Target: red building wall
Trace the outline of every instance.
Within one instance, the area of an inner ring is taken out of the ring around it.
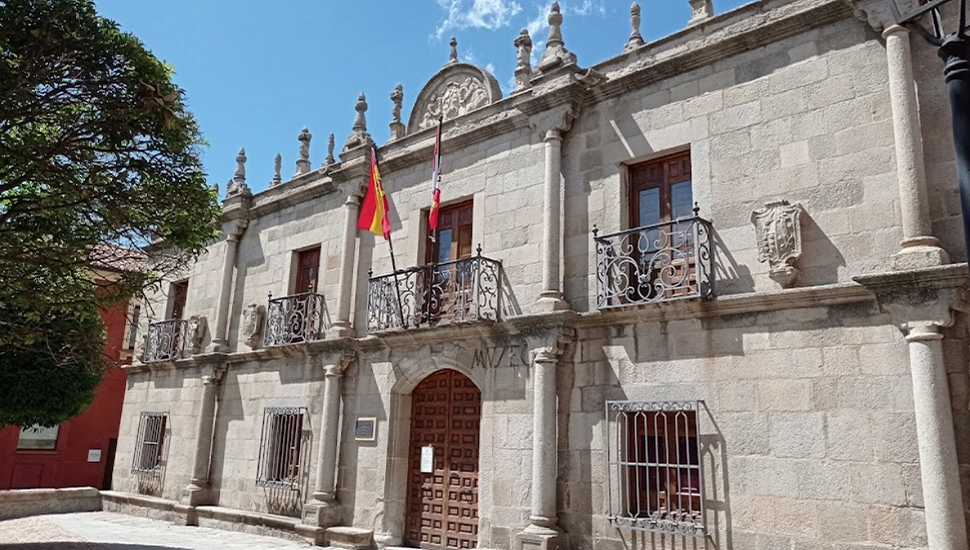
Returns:
[[[127,318],[127,303],[101,312],[106,332],[106,352],[113,366],[109,368],[92,404],[80,415],[60,425],[55,450],[17,450],[20,431],[18,427],[7,427],[0,429],[0,489],[37,488],[53,488],[87,486],[106,489],[106,471],[110,477],[113,443],[117,440],[126,383],[126,373],[120,368]],[[94,463],[87,460],[91,450],[100,450],[100,459]]]

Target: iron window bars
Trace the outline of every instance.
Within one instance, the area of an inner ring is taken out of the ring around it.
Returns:
[[[327,328],[325,314],[325,299],[323,295],[311,291],[282,297],[274,299],[269,294],[266,325],[266,332],[263,343],[264,347],[269,347],[313,341],[322,338]]]
[[[433,326],[443,322],[458,322],[483,320],[500,321],[502,268],[501,262],[481,255],[482,249],[479,245],[476,256],[444,263],[413,267],[393,274],[374,277],[371,273],[368,296],[368,329],[371,334],[397,328],[414,328],[422,326]]]
[[[303,422],[308,409],[301,407],[290,407],[286,408],[265,408],[264,413],[256,485],[263,487],[297,489],[299,484],[304,446],[303,437]]]
[[[620,528],[695,536],[705,536],[705,521],[703,465],[699,439],[698,412],[703,401],[642,402],[624,401],[608,401],[606,405],[608,484],[608,517],[611,525]]]
[[[142,412],[140,416],[139,427],[131,471],[134,475],[146,476],[155,474],[162,467],[168,412]]]
[[[598,282],[597,307],[601,309],[690,298],[709,298],[713,296],[713,279],[711,223],[696,216],[644,226],[600,236],[594,225],[593,234],[597,255],[596,277]]]
[[[145,363],[176,360],[181,358],[184,348],[187,331],[187,321],[178,319],[149,323],[145,344],[144,353],[141,359]]]

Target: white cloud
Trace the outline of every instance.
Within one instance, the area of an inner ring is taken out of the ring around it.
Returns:
[[[435,33],[436,37],[440,39],[449,31],[471,28],[481,28],[489,30],[494,30],[508,26],[513,18],[522,11],[522,7],[516,0],[438,0],[439,6],[447,11],[447,16],[438,26]]]

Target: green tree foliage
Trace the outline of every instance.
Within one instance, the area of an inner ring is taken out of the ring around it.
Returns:
[[[206,184],[200,158],[201,136],[192,114],[186,109],[184,92],[172,82],[172,69],[154,57],[137,38],[120,30],[114,22],[98,16],[90,0],[0,0],[0,382],[7,391],[20,379],[23,392],[43,392],[49,395],[11,400],[0,394],[0,422],[52,424],[80,411],[89,402],[104,370],[105,360],[91,351],[104,340],[96,308],[111,305],[112,300],[134,296],[195,260],[216,235],[215,222],[219,214],[216,189]],[[164,240],[166,253],[153,253],[151,265],[146,264],[145,247]],[[63,383],[77,385],[69,392],[55,392]],[[112,279],[110,292],[99,287],[107,277]]]

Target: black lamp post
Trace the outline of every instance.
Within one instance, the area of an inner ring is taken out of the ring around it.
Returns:
[[[939,54],[944,62],[943,74],[948,87],[951,106],[953,131],[957,172],[963,218],[965,242],[970,260],[970,40],[967,36],[967,0],[959,0],[958,28],[949,33],[945,30],[939,8],[953,0],[916,0],[918,6],[902,13],[900,4],[906,4],[908,0],[891,0],[890,4],[897,24],[915,29],[929,42],[939,48]],[[922,22],[928,17],[932,22],[931,28],[927,28]]]

